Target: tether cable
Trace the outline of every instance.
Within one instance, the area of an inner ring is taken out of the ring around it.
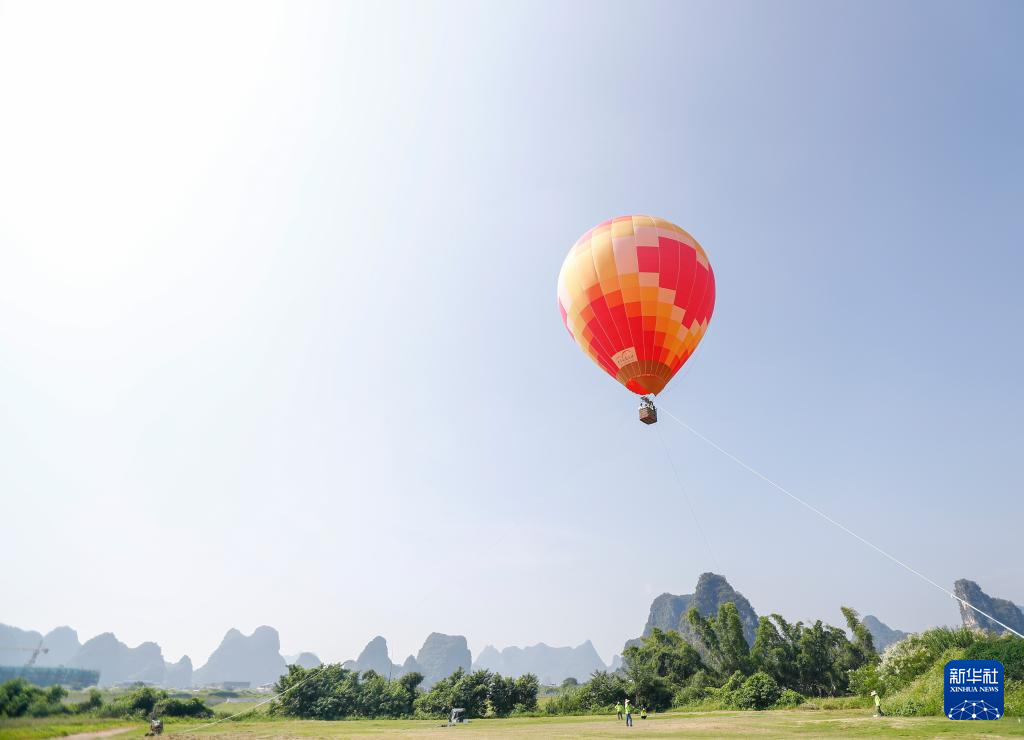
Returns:
[[[665,451],[669,464],[674,475],[678,486],[682,493],[688,509],[692,518],[708,552],[716,568],[721,572],[721,566],[711,545],[697,516],[688,493],[687,487],[684,486],[675,464],[671,456],[668,445],[659,429],[655,426],[659,438]]]
[[[279,698],[297,688],[307,682],[315,675],[321,672],[329,664],[323,663],[311,671],[307,676],[297,683],[278,693],[258,703],[253,706],[229,716],[218,719],[214,721],[191,728],[178,730],[168,733],[168,735],[183,734],[193,733],[231,720],[254,711],[260,707]]]
[[[663,409],[664,413],[697,437],[754,475],[836,527],[840,529],[903,568],[974,611],[1019,637],[1024,638],[1023,634],[988,614],[944,587],[932,579],[915,569],[826,514],[814,506],[791,492],[716,443],[667,410]]]

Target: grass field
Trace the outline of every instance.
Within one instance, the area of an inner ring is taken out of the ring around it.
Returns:
[[[0,719],[0,740],[29,739],[72,736],[83,733],[92,733],[119,728],[129,729],[142,728],[141,722],[129,723],[122,720],[112,719],[73,717],[57,717],[37,719],[24,718],[14,719]],[[121,737],[131,737],[126,734]]]
[[[874,718],[862,710],[814,711],[779,711],[765,712],[660,713],[644,721],[637,719],[632,730],[608,717],[553,717],[479,720],[454,728],[442,728],[439,721],[363,720],[329,722],[282,720],[223,723],[197,731],[198,722],[169,721],[164,737],[187,738],[396,738],[400,737],[445,738],[456,736],[484,738],[605,738],[634,736],[715,738],[724,736],[793,737],[868,737],[881,736],[904,737],[1024,737],[1024,724],[1016,717],[980,722],[956,722],[940,717],[918,718]],[[68,730],[87,732],[102,729],[97,723],[91,727],[34,720],[0,723],[0,739],[55,737],[68,734]],[[143,723],[130,724],[109,722],[102,727],[123,727],[127,731],[114,737],[140,737],[146,729]]]

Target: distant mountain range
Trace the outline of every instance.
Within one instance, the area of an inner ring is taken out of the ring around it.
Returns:
[[[714,616],[722,603],[731,602],[737,605],[747,642],[753,646],[758,619],[758,615],[745,597],[733,588],[723,576],[705,572],[700,577],[693,594],[685,595],[663,594],[654,599],[642,635],[647,637],[655,626],[663,630],[675,629],[699,651],[703,649],[685,618],[686,612],[693,606],[704,616]],[[1017,631],[1024,632],[1024,610],[1010,601],[988,596],[975,581],[960,579],[953,585],[956,595]],[[891,645],[907,637],[910,633],[891,628],[873,615],[866,615],[861,621],[872,635],[876,650],[882,652]],[[962,624],[972,629],[1000,634],[1007,632],[1004,628],[961,603],[960,608]],[[640,637],[626,642],[625,647],[639,643]]]
[[[118,640],[112,633],[102,633],[80,645],[77,631],[65,626],[56,628],[44,636],[37,632],[0,624],[0,663],[9,664],[25,663],[28,659],[29,651],[41,646],[49,651],[38,655],[36,666],[64,666],[96,670],[100,671],[100,686],[108,686],[123,682],[141,681],[169,687],[184,688],[192,686],[192,662],[187,655],[174,664],[164,660],[161,649],[155,642],[145,642],[132,649]],[[16,653],[4,648],[19,648]]]
[[[49,651],[38,655],[36,666],[65,666],[98,670],[100,674],[99,685],[104,687],[124,683],[142,682],[172,688],[184,688],[227,681],[241,681],[257,686],[275,681],[285,671],[286,663],[279,652],[279,639],[277,631],[270,627],[259,627],[249,638],[232,628],[203,667],[195,671],[189,656],[183,656],[176,664],[165,661],[159,644],[145,641],[133,649],[120,641],[111,633],[103,633],[81,644],[75,631],[68,627],[59,627],[44,636],[37,632],[0,624],[0,664],[24,663],[28,657],[28,651],[41,645]],[[306,665],[320,665],[319,659],[310,652],[294,656]],[[3,648],[18,648],[17,653]]]
[[[485,669],[508,676],[516,677],[529,673],[536,675],[542,684],[561,684],[566,678],[574,678],[580,682],[586,681],[594,671],[603,671],[609,669],[600,658],[592,643],[588,640],[576,647],[552,647],[542,643],[527,647],[507,647],[500,651],[488,644],[473,663],[473,670]]]
[[[386,640],[381,636],[374,637],[361,652],[357,659],[344,662],[342,667],[363,673],[370,670],[384,676],[396,677],[413,672],[420,672],[424,677],[424,686],[428,687],[459,669],[470,670],[472,663],[472,658],[465,636],[453,636],[435,632],[430,634],[415,657],[411,655],[400,665],[391,662]]]
[[[194,685],[205,685],[236,681],[248,681],[252,687],[274,683],[287,669],[287,665],[280,653],[280,642],[278,632],[269,626],[260,626],[249,636],[244,635],[236,629],[230,629],[204,666],[194,672],[192,679]]]
[[[871,634],[873,639],[875,649],[880,653],[884,651],[889,646],[907,637],[909,633],[899,630],[892,629],[872,615],[866,615],[861,621]]]
[[[315,654],[308,652],[282,657],[278,632],[273,627],[261,626],[248,636],[231,628],[203,666],[195,670],[188,655],[174,664],[165,660],[159,644],[147,641],[133,648],[121,642],[111,633],[103,633],[81,644],[76,631],[68,627],[59,627],[46,634],[0,624],[0,664],[21,665],[40,643],[49,651],[38,656],[37,666],[63,666],[100,670],[100,686],[139,681],[167,687],[179,688],[241,681],[255,687],[272,683],[293,663],[310,669],[322,663]],[[619,670],[622,658],[614,655],[611,666],[605,665],[589,640],[575,647],[554,647],[541,643],[527,647],[485,648],[474,661],[464,636],[431,632],[416,655],[409,655],[402,664],[392,663],[384,636],[373,637],[356,659],[344,662],[344,667],[361,672],[372,670],[381,675],[395,677],[414,671],[424,674],[426,687],[458,670],[485,669],[511,676],[533,673],[545,684],[557,684],[570,677],[584,682],[595,670]],[[684,615],[692,606],[705,616],[714,615],[722,603],[736,603],[748,643],[753,643],[759,617],[750,602],[721,575],[703,573],[691,595],[662,594],[653,600],[642,635],[649,635],[654,627],[677,630],[692,644],[700,648]],[[1018,631],[1024,631],[1024,611],[1013,602],[989,596],[974,581],[958,580],[954,585],[956,595]],[[888,627],[872,614],[863,618],[879,652],[908,634]],[[962,623],[970,628],[1003,633],[1004,628],[961,604]],[[627,647],[641,638],[627,641]]]

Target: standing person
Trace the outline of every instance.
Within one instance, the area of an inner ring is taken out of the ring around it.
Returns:
[[[647,718],[647,710],[646,706],[643,706],[641,710],[641,719],[644,720]]]
[[[880,702],[880,698],[877,691],[872,690],[871,694],[874,700],[876,714],[873,716],[880,717],[885,716],[881,708]]]
[[[615,706],[616,716],[617,714],[617,720],[621,721],[623,718],[623,707],[621,702],[618,702]]]
[[[624,705],[626,726],[631,727],[633,726],[632,715],[632,707],[629,699],[626,697]]]

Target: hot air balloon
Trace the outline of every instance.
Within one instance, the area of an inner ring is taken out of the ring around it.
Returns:
[[[657,415],[651,396],[657,395],[688,360],[706,332],[713,311],[715,295],[714,274],[703,248],[689,233],[669,221],[645,215],[627,215],[606,221],[585,232],[568,252],[558,278],[557,294],[560,313],[572,338],[597,365],[631,391],[641,396],[640,419],[646,424],[656,423]]]

